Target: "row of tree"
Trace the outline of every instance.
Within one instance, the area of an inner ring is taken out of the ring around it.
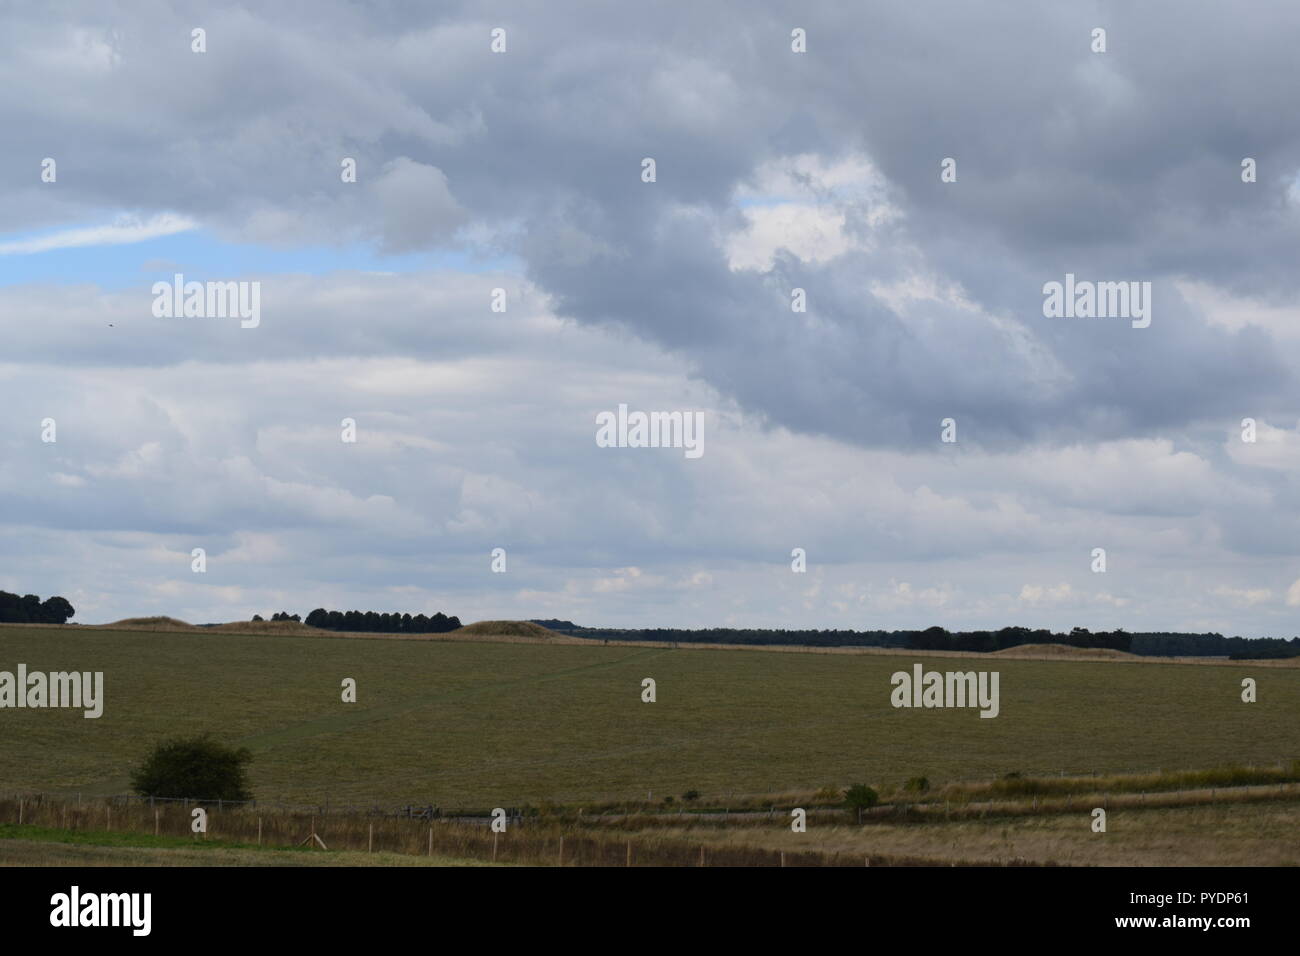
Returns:
[[[317,608],[308,614],[304,622],[308,626],[337,631],[408,633],[440,633],[456,630],[462,626],[457,616],[448,617],[440,611],[429,617],[422,613],[414,615],[409,614],[350,611],[345,612],[333,611]]]
[[[1013,626],[994,631],[949,631],[939,626],[921,630],[880,631],[755,629],[725,628],[690,629],[637,629],[580,627],[568,621],[538,619],[534,622],[568,634],[591,639],[766,645],[894,647],[903,649],[987,652],[1029,644],[1059,644],[1083,648],[1108,648],[1146,656],[1213,656],[1240,659],[1280,658],[1300,656],[1300,639],[1226,637],[1217,633],[1182,633],[1172,632],[1130,633],[1122,629],[1094,632],[1082,627],[1064,633]]]
[[[22,596],[4,591],[0,591],[0,622],[11,623],[45,623],[62,624],[75,615],[75,608],[62,596],[52,596],[43,602],[37,595],[31,594]]]

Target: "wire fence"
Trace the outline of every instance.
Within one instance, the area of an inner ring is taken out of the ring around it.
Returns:
[[[338,813],[324,817],[308,812],[268,809],[268,804],[197,807],[194,801],[131,798],[103,797],[77,799],[28,794],[0,798],[0,823],[86,832],[130,833],[155,839],[135,841],[131,846],[157,850],[188,846],[222,850],[259,847],[299,849],[303,852],[350,851],[368,855],[385,853],[427,857],[433,862],[464,861],[528,865],[591,866],[942,866],[991,865],[988,860],[959,860],[841,852],[797,851],[748,845],[718,845],[653,834],[604,832],[543,820],[508,822],[503,831],[445,816],[429,820],[394,812],[379,815]],[[1016,858],[991,864],[1005,866],[1037,865]],[[201,832],[196,829],[196,809],[203,809]]]

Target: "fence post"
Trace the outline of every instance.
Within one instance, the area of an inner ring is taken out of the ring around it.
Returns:
[[[632,845],[629,839],[626,846],[626,866],[629,867],[632,865]]]
[[[492,862],[495,862],[497,857],[497,846],[499,834],[494,830],[493,837]]]
[[[432,856],[433,830],[431,823],[428,832],[428,848],[427,855],[431,857]]]
[[[262,844],[262,818],[260,815],[258,818],[258,845],[261,846]]]
[[[563,867],[563,856],[564,838],[562,834],[559,839],[558,865]]]
[[[155,809],[154,811],[155,821],[155,826],[154,835],[157,836],[159,835],[160,824],[159,815],[159,811]]]
[[[20,798],[18,802],[19,804],[19,809],[18,822],[20,826],[23,821],[23,810],[24,804],[22,799]]]
[[[369,823],[368,842],[368,848],[367,852],[369,853],[373,852],[373,822]]]

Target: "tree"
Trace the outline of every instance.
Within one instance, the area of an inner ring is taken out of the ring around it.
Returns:
[[[253,757],[247,748],[235,749],[225,746],[208,734],[193,737],[172,739],[160,742],[137,769],[131,773],[131,786],[139,795],[156,797],[236,800],[252,800],[252,795],[249,789],[244,767]]]
[[[51,596],[40,605],[40,612],[44,621],[48,623],[64,624],[67,620],[75,615],[75,609],[66,599],[60,596]]]
[[[878,793],[873,789],[863,784],[856,784],[844,791],[846,809],[856,811],[857,821],[861,823],[863,810],[868,809],[876,805],[879,799]]]
[[[22,596],[20,604],[20,613],[24,616],[20,619],[27,622],[33,622],[38,623],[42,621],[41,608],[41,601],[38,595],[32,594]]]

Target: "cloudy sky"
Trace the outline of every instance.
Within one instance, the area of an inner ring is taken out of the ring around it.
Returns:
[[[1300,309],[1300,125],[1294,120],[1296,4],[962,3],[329,3],[91,3],[3,9],[0,63],[0,589],[68,596],[86,624],[160,612],[198,622],[325,607],[457,613],[463,620],[560,616],[588,625],[1165,629],[1293,636],[1300,613]],[[597,447],[595,416],[618,408],[703,412],[705,450]],[[1043,285],[1065,279],[1151,282],[1151,321],[1045,317]],[[260,325],[225,317],[156,317],[152,286],[181,272],[189,282],[259,282]],[[506,573],[491,571],[492,549],[506,549]],[[792,549],[806,550],[807,572],[791,570]]]

